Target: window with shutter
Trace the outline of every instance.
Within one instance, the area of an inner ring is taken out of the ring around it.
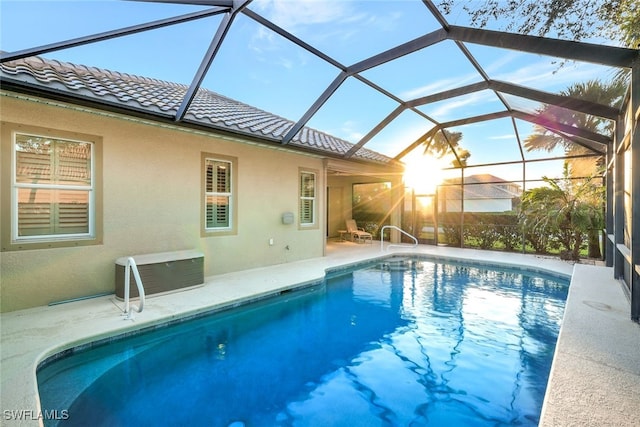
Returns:
[[[216,230],[229,230],[232,226],[232,205],[233,199],[232,188],[233,164],[231,161],[212,158],[205,158],[204,164],[205,172],[205,231]]]
[[[304,226],[315,225],[315,211],[316,189],[316,174],[312,172],[302,171],[300,173],[300,195],[299,212],[300,224]]]
[[[94,144],[90,142],[76,141],[52,138],[46,136],[15,133],[13,147],[14,163],[12,239],[17,242],[40,241],[50,241],[87,238],[94,236],[94,201],[95,187],[93,161]]]

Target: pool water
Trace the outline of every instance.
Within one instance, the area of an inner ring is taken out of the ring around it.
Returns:
[[[528,272],[423,260],[391,259],[332,276],[322,284],[247,306],[166,326],[75,352],[43,366],[37,373],[43,411],[66,410],[69,417],[59,425],[124,426],[196,426],[457,426],[537,425],[568,290],[568,281]],[[49,426],[59,421],[45,420]]]

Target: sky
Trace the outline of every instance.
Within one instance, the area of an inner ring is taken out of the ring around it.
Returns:
[[[244,15],[238,15],[205,78],[202,87],[295,121],[301,117],[339,73],[337,68],[267,29]],[[388,49],[440,28],[438,23],[420,0],[348,0],[296,1],[254,0],[249,7],[345,66],[349,66]],[[104,0],[62,1],[0,0],[0,49],[10,52],[206,9],[201,6]],[[190,84],[221,20],[221,15],[205,19],[47,54],[45,57],[184,84]],[[480,81],[480,76],[452,41],[445,41],[362,73],[363,77],[405,101]],[[595,78],[610,79],[615,71],[597,65],[568,63],[560,68],[557,59],[511,51],[466,44],[489,77],[552,92],[565,89],[571,84]],[[397,107],[397,102],[353,78],[348,78],[307,125],[355,143]],[[464,135],[461,145],[472,153],[469,164],[512,161],[521,159],[511,118],[458,128]],[[504,106],[492,92],[485,91],[419,107],[420,111],[440,122],[504,110]],[[393,157],[434,125],[417,114],[406,111],[365,146]],[[522,179],[521,165],[490,168],[507,179]],[[508,101],[528,112],[534,112],[538,104],[514,97]],[[466,16],[458,9],[446,18],[450,24],[466,25]],[[522,139],[532,132],[531,124],[518,122],[518,131]],[[539,153],[526,153],[527,158],[553,157],[562,153]],[[541,175],[535,169],[542,166],[532,164],[527,173]]]

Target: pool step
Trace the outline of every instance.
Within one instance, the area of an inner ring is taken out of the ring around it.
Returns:
[[[407,257],[399,257],[397,258],[393,258],[384,262],[380,263],[380,268],[384,270],[391,271],[405,271],[410,270],[414,271],[420,268],[418,261]]]

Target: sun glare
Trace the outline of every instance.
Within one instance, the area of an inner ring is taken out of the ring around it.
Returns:
[[[416,194],[434,194],[437,186],[442,182],[443,178],[442,168],[447,164],[446,160],[438,159],[428,155],[418,155],[408,156],[403,159],[405,166],[403,177],[405,186],[413,189]]]

